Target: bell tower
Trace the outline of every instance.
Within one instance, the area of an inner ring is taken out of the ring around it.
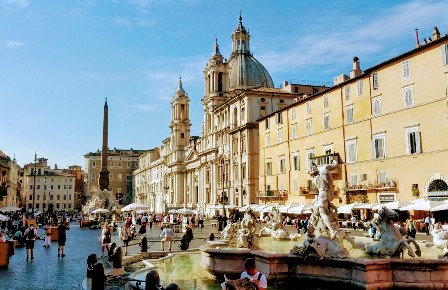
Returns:
[[[179,79],[179,86],[171,101],[171,121],[170,125],[171,133],[171,138],[172,150],[175,151],[181,149],[189,144],[190,136],[190,129],[191,125],[189,117],[189,107],[190,99],[185,91],[182,86],[182,81],[180,76]]]

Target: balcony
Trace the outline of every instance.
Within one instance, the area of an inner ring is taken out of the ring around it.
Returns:
[[[318,192],[317,188],[314,186],[310,187],[306,186],[303,186],[299,188],[299,195],[316,195]]]
[[[377,180],[366,181],[362,181],[358,184],[347,183],[345,187],[345,191],[374,191],[378,190],[385,191],[391,190],[389,191],[397,190],[398,188],[398,183],[396,180],[392,179],[388,179],[381,181],[381,182]]]
[[[259,191],[256,197],[260,200],[267,201],[284,201],[288,199],[288,192],[285,190],[271,190],[269,191]]]

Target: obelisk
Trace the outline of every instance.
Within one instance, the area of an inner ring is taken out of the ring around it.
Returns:
[[[101,161],[101,169],[99,173],[99,189],[102,190],[109,190],[109,182],[108,159],[108,111],[107,98],[106,98],[104,106],[103,125],[103,138],[102,142]]]

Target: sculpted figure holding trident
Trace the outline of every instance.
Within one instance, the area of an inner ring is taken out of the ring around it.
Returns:
[[[324,224],[328,228],[332,241],[337,235],[337,230],[332,225],[331,220],[337,218],[337,207],[330,202],[334,199],[333,179],[330,171],[337,169],[338,165],[337,161],[333,158],[332,164],[327,164],[316,166],[313,162],[308,172],[313,178],[313,182],[318,190],[317,203],[315,206],[315,214],[318,214]]]

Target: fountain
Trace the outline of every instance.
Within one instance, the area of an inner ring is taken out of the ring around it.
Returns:
[[[357,241],[346,232],[339,229],[338,224],[337,209],[332,203],[334,196],[333,184],[331,174],[338,169],[337,161],[333,163],[319,166],[312,165],[309,171],[319,192],[313,207],[307,236],[304,241],[302,246],[296,246],[288,253],[269,253],[252,246],[248,243],[238,243],[238,249],[227,248],[214,244],[208,244],[200,247],[202,258],[201,266],[214,275],[238,278],[244,268],[244,260],[250,257],[256,260],[258,270],[265,274],[270,283],[293,285],[301,284],[302,288],[334,287],[334,281],[340,286],[352,289],[429,288],[436,288],[440,289],[448,287],[448,259],[413,258],[415,255],[420,256],[421,250],[418,244],[412,239],[404,239],[398,229],[393,225],[392,220],[396,217],[396,213],[383,207],[379,212],[378,219],[373,222],[380,233],[378,242],[374,244]],[[237,240],[252,240],[251,232],[246,229],[247,222],[237,233]],[[356,251],[364,251],[363,256],[353,258],[350,254]],[[271,226],[261,231],[268,233],[275,232],[276,228]],[[351,252],[345,247],[344,241],[351,245]],[[412,258],[403,257],[405,249]],[[415,252],[409,244],[415,245]]]
[[[108,210],[109,212],[113,212],[118,208],[118,204],[116,202],[115,196],[112,191],[106,189],[102,190],[92,186],[89,199],[87,201],[85,206],[83,206],[82,211],[87,214],[93,209],[99,209],[103,208]],[[98,227],[98,223],[94,222],[86,214],[80,221],[80,227],[88,227],[92,226],[94,227]]]

